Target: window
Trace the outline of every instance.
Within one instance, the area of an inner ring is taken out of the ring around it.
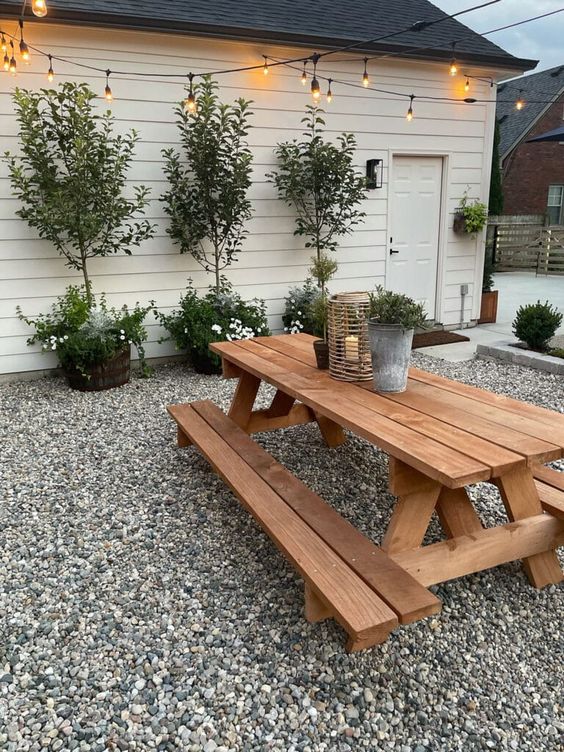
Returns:
[[[564,222],[563,204],[564,186],[562,185],[551,185],[548,190],[547,213],[549,224],[563,224]]]

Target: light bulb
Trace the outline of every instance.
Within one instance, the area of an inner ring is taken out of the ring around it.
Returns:
[[[304,62],[302,75],[301,76],[301,82],[304,87],[307,82],[307,76],[306,67],[306,63]]]
[[[516,102],[515,106],[517,110],[522,110],[524,106],[524,102],[520,97]]]
[[[265,76],[268,75],[269,71],[268,61],[266,57],[267,56],[264,56],[264,60],[263,73]]]
[[[465,92],[468,92],[470,88],[470,83],[468,78],[467,78],[464,86]]]
[[[35,16],[40,17],[45,17],[47,14],[47,5],[46,0],[32,0],[32,11]]]
[[[451,76],[455,76],[457,74],[458,70],[457,63],[456,65],[456,60],[453,58],[451,61],[450,66],[449,73]]]
[[[368,58],[364,58],[364,70],[362,78],[362,83],[365,88],[369,86],[369,78],[367,70],[367,66]]]
[[[17,66],[15,58],[12,56],[9,63],[9,70],[12,75],[16,75],[17,71]]]
[[[185,107],[190,113],[194,113],[196,110],[196,101],[193,92],[190,92],[187,97],[185,101]]]
[[[21,56],[23,61],[27,63],[29,63],[30,59],[30,54],[29,49],[25,41],[21,40],[20,43],[19,47]]]
[[[1,49],[3,53],[6,53],[7,51],[7,43],[4,34],[2,34],[1,39]]]
[[[327,103],[331,103],[333,98],[331,87],[332,79],[328,79],[328,88],[326,96]]]
[[[4,71],[8,72],[10,69],[10,59],[6,53],[4,56],[3,61],[3,65]]]
[[[105,86],[104,95],[105,97],[108,102],[112,102],[113,100],[113,94],[110,86],[108,84]]]
[[[49,60],[49,67],[48,71],[47,76],[48,81],[51,82],[54,80],[54,71],[52,65],[52,59],[51,55],[48,56]]]
[[[413,119],[414,114],[413,113],[413,105],[414,95],[410,95],[410,103],[409,108],[406,115],[406,120],[410,123]]]
[[[314,77],[312,80],[311,87],[311,92],[314,100],[319,100],[321,92],[320,93],[320,88],[318,80]]]

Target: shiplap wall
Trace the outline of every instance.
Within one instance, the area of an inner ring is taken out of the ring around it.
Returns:
[[[334,102],[326,107],[327,134],[334,138],[343,130],[354,132],[358,142],[357,163],[361,170],[367,158],[384,158],[384,188],[369,192],[365,203],[366,221],[339,243],[339,269],[331,290],[369,289],[376,283],[385,283],[388,210],[388,170],[393,152],[445,155],[446,201],[443,220],[438,319],[451,326],[460,321],[460,283],[470,285],[464,315],[466,323],[478,316],[483,239],[463,238],[452,233],[452,214],[467,186],[471,197],[487,198],[495,105],[414,101],[415,119],[410,123],[405,122],[406,100],[333,84]],[[259,296],[267,300],[271,328],[280,328],[284,297],[291,285],[300,284],[306,276],[310,254],[294,234],[293,211],[282,203],[264,176],[272,167],[275,143],[301,135],[303,109],[312,99],[299,82],[299,73],[280,67],[266,76],[260,71],[222,76],[219,80],[224,102],[242,96],[253,100],[253,127],[249,139],[254,152],[253,217],[249,224],[250,234],[238,261],[226,273],[244,298]],[[143,183],[151,188],[151,200],[147,215],[158,227],[157,235],[128,257],[123,255],[91,260],[89,268],[95,291],[107,293],[109,302],[117,306],[154,299],[162,311],[174,308],[189,276],[203,290],[211,281],[187,255],[180,255],[166,233],[166,219],[158,199],[164,190],[161,150],[178,141],[172,108],[183,97],[183,83],[163,78],[143,79],[134,75],[111,77],[115,100],[112,107],[118,130],[137,129],[141,138],[128,184]],[[303,50],[267,45],[147,33],[59,26],[42,22],[28,26],[25,38],[33,45],[82,62],[117,69],[181,73],[256,64],[264,53],[274,58],[303,54]],[[80,276],[66,267],[49,243],[42,240],[15,214],[18,204],[11,194],[6,165],[0,164],[0,374],[54,367],[56,359],[26,345],[30,329],[16,318],[18,303],[30,317],[46,311],[68,284],[81,282]],[[424,64],[389,58],[369,66],[374,86],[422,95],[463,96],[464,78],[447,76],[445,64]],[[36,89],[47,85],[45,60],[35,53],[29,66],[21,65],[16,79],[5,72],[0,75],[0,150],[18,152],[17,126],[10,95],[15,86]],[[56,62],[56,80],[84,81],[102,94],[104,77]],[[321,73],[357,83],[363,66],[359,63],[328,61],[321,66]],[[161,329],[150,319],[147,355],[156,356],[174,353],[171,344],[158,345]],[[490,87],[474,80],[472,96],[491,98]],[[14,22],[0,24],[9,30]]]

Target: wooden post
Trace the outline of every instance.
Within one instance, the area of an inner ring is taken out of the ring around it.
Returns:
[[[249,422],[256,396],[261,382],[259,378],[245,371],[241,373],[228,415],[239,427],[245,431]]]

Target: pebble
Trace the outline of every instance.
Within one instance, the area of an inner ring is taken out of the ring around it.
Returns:
[[[165,405],[209,398],[227,409],[235,383],[195,374],[183,364],[158,366],[151,380],[134,379],[123,388],[97,393],[71,392],[59,377],[0,385],[0,499],[0,627],[2,654],[0,668],[0,749],[10,752],[63,751],[202,752],[355,752],[359,751],[440,752],[476,751],[559,752],[564,729],[558,714],[564,675],[556,651],[564,610],[561,588],[532,589],[517,562],[432,588],[444,603],[441,614],[395,629],[387,643],[348,656],[342,629],[332,620],[309,625],[303,617],[303,582],[193,448],[178,449]],[[315,424],[256,436],[258,442],[374,541],[380,540],[395,502],[387,490],[387,456],[355,436],[335,451],[324,447]],[[412,360],[421,367],[563,412],[563,379],[522,368],[478,361],[447,363],[416,352]],[[485,525],[498,524],[504,517],[498,492],[486,483],[470,489]],[[426,543],[440,539],[440,527],[433,519]],[[260,390],[259,405],[266,406],[273,390]]]

